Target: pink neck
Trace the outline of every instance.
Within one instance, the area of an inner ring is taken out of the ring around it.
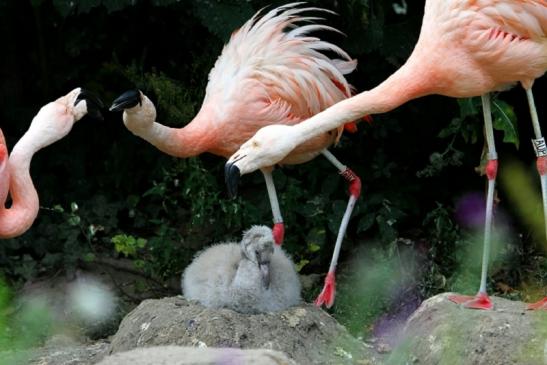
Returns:
[[[207,131],[212,131],[207,119],[206,119],[201,111],[189,124],[182,128],[173,128],[154,122],[151,127],[145,130],[132,130],[133,133],[146,140],[160,150],[165,153],[175,157],[185,158],[195,156],[207,151],[212,144],[211,140],[213,133],[207,133]]]
[[[38,213],[39,205],[38,195],[32,181],[29,170],[32,157],[36,151],[35,145],[32,143],[30,135],[26,134],[21,139],[15,146],[9,159],[10,183],[10,193],[12,200],[12,204],[10,208],[6,208],[2,202],[0,209],[0,238],[11,238],[20,235],[30,228]]]
[[[299,132],[299,136],[302,140],[297,141],[297,144],[332,130],[346,123],[359,120],[367,115],[383,113],[390,111],[411,100],[432,93],[433,75],[426,75],[427,71],[416,61],[417,57],[412,56],[402,67],[374,89],[366,91],[340,102],[307,120],[294,126]]]

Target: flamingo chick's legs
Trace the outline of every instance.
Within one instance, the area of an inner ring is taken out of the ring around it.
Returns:
[[[447,298],[455,303],[460,304],[468,308],[489,310],[493,309],[493,304],[487,294],[486,289],[486,283],[491,242],[491,238],[493,215],[493,209],[495,185],[498,167],[497,154],[495,147],[491,113],[490,97],[488,93],[482,96],[483,111],[485,124],[485,131],[488,150],[488,161],[486,167],[486,175],[488,179],[488,189],[487,194],[483,254],[481,276],[480,287],[478,293],[474,296],[452,295]]]
[[[349,190],[350,196],[346,210],[342,219],[328,273],[325,279],[324,286],[321,292],[315,300],[314,304],[319,307],[324,304],[329,309],[334,303],[336,290],[335,272],[342,242],[353,210],[356,202],[361,192],[361,180],[353,171],[340,163],[327,149],[321,152],[325,157],[339,169],[340,173],[349,183]]]

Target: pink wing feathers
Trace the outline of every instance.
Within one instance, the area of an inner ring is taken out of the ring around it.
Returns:
[[[350,96],[351,88],[344,76],[355,69],[357,62],[338,46],[307,34],[316,31],[338,31],[326,25],[310,23],[321,18],[302,14],[309,11],[326,12],[330,11],[313,7],[297,8],[298,2],[273,9],[261,17],[257,14],[232,34],[231,38],[210,73],[204,103],[213,102],[218,104],[215,109],[226,115],[238,115],[240,120],[246,120],[242,113],[242,107],[249,112],[248,119],[255,120],[259,118],[267,119],[263,124],[281,123],[292,120],[291,125],[309,117]],[[322,51],[327,51],[339,58],[330,58]],[[230,114],[229,110],[238,110]],[[260,107],[252,106],[260,103]]]

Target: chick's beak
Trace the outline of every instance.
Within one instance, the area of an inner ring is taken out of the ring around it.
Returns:
[[[266,289],[268,289],[270,284],[270,278],[271,280],[270,273],[270,262],[268,261],[262,261],[264,262],[259,262],[259,269],[261,274],[262,282]]]

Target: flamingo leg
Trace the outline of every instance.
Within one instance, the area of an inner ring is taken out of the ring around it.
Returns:
[[[324,304],[328,309],[332,306],[334,302],[336,290],[335,272],[340,251],[342,242],[353,210],[357,200],[360,195],[361,187],[361,182],[359,177],[350,169],[344,165],[329,151],[325,149],[321,153],[338,169],[340,173],[349,183],[349,190],[350,196],[347,207],[341,222],[336,241],[335,246],[328,273],[325,279],[324,286],[321,292],[315,300],[315,305],[319,307]]]
[[[498,165],[497,154],[495,146],[491,112],[490,95],[486,94],[482,96],[483,111],[485,124],[485,131],[488,150],[488,160],[486,168],[486,173],[488,180],[488,188],[486,206],[486,213],[484,233],[484,240],[482,264],[480,287],[478,293],[474,296],[453,295],[448,297],[449,300],[462,305],[467,308],[488,310],[493,309],[493,304],[487,294],[486,285],[491,243],[491,239],[493,215],[493,206],[495,185]]]
[[[534,132],[536,139],[532,140],[537,159],[537,169],[540,176],[542,195],[544,218],[545,222],[546,236],[547,238],[547,147],[544,139],[542,135],[537,110],[535,104],[532,89],[526,89],[527,96]],[[533,310],[542,309],[547,310],[547,296],[541,300],[535,303],[528,305],[527,310]]]
[[[276,191],[273,179],[272,172],[273,168],[271,167],[261,169],[262,173],[263,173],[267,189],[273,216],[273,221],[274,225],[272,229],[274,241],[277,245],[281,245],[284,239],[284,225],[283,220],[280,209]]]

